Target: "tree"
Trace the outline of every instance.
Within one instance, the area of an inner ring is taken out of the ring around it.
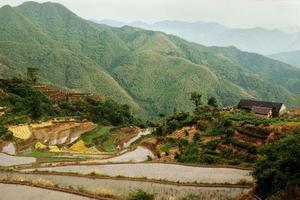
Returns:
[[[36,83],[37,81],[37,74],[39,69],[35,68],[27,68],[27,77],[30,82]]]
[[[7,128],[2,125],[0,125],[0,138],[6,141],[12,141],[13,139],[13,135],[9,132]]]
[[[36,96],[33,97],[31,108],[32,106],[32,117],[35,119],[37,119],[42,116],[43,112],[41,100]]]
[[[263,156],[258,159],[254,167],[253,175],[257,182],[258,193],[264,197],[266,197],[279,191],[286,191],[294,188],[300,185],[300,146],[300,135],[289,135],[273,144],[269,144],[263,147],[261,151]]]
[[[216,98],[214,97],[212,97],[208,99],[208,105],[214,108],[217,108],[218,107],[218,103]]]
[[[197,108],[202,104],[202,100],[200,99],[202,99],[202,95],[196,92],[192,92],[191,95],[191,96],[190,100],[194,102],[196,108]]]

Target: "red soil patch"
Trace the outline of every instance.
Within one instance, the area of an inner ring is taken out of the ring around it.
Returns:
[[[183,138],[189,141],[190,142],[194,141],[193,140],[194,135],[200,132],[196,129],[196,125],[194,125],[189,127],[184,127],[179,130],[177,130],[173,132],[169,135],[168,136],[168,137],[173,138]]]

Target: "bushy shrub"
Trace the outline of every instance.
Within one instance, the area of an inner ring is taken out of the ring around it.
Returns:
[[[151,194],[144,191],[140,189],[135,191],[134,191],[130,193],[128,200],[154,200],[154,194]]]
[[[230,138],[228,141],[235,146],[242,148],[246,150],[250,153],[252,154],[256,154],[257,152],[257,151],[256,147],[245,142],[240,141],[234,138]]]
[[[200,121],[198,122],[197,123],[197,124],[196,128],[201,131],[206,131],[208,127],[208,123],[205,121]]]
[[[221,141],[220,139],[215,139],[217,140],[212,140],[208,142],[205,144],[205,148],[212,150],[215,150],[217,146]]]
[[[154,134],[160,136],[164,136],[171,133],[176,130],[181,128],[185,126],[189,126],[195,124],[197,120],[197,118],[196,117],[184,112],[179,112],[181,113],[175,113],[171,116],[166,119],[164,124],[158,125],[155,131],[154,130]]]
[[[8,80],[3,80],[3,78],[0,82],[0,86],[8,95],[4,98],[2,102],[10,107],[11,107],[10,111],[13,116],[20,115],[28,115],[35,119],[37,119],[43,116],[47,116],[53,114],[52,104],[48,98],[38,91],[31,86],[31,85],[24,81],[16,79]]]
[[[7,128],[1,125],[0,126],[0,138],[6,141],[12,141],[13,139],[13,134],[10,133]]]
[[[254,167],[253,176],[256,178],[258,190],[261,195],[265,197],[280,191],[288,190],[295,187],[299,187],[300,183],[300,144],[300,135],[296,134],[297,135],[291,135],[281,139],[273,144],[269,144],[259,149],[263,156],[258,159]]]

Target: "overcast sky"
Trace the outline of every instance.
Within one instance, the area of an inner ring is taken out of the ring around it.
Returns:
[[[130,21],[140,21],[153,22],[161,20],[203,21],[214,21],[231,27],[244,28],[261,26],[262,27],[273,28],[300,27],[300,0],[52,0],[52,2],[57,2],[64,5],[80,16],[89,19],[111,19],[129,22]],[[21,4],[24,0],[0,0],[0,6],[8,4],[15,6]],[[35,0],[38,2],[46,2],[43,0]]]

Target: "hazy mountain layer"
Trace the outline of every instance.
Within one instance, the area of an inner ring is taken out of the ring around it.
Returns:
[[[261,54],[267,55],[285,51],[300,50],[300,32],[296,33],[286,33],[277,29],[271,30],[263,28],[235,29],[231,29],[219,24],[211,22],[210,23],[202,22],[192,22],[194,23],[175,21],[161,21],[153,24],[149,24],[141,22],[124,23],[111,20],[104,20],[97,22],[113,26],[120,27],[126,25],[152,30],[161,31],[181,37],[187,40],[208,46],[234,46],[244,51],[260,53]]]
[[[269,57],[274,59],[280,61],[284,62],[296,67],[300,68],[300,51],[293,51],[289,52],[284,52],[276,54],[273,54],[269,56]]]

